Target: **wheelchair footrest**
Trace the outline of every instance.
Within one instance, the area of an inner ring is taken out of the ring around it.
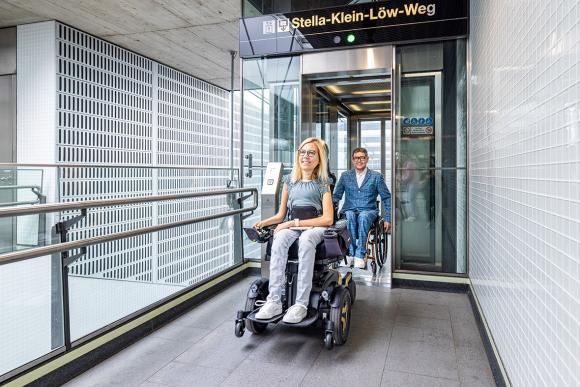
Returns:
[[[282,324],[289,326],[298,327],[305,327],[315,324],[318,319],[318,311],[312,308],[308,308],[307,315],[301,322],[297,323],[287,323],[282,321]]]
[[[276,323],[282,319],[284,315],[284,313],[280,314],[269,319],[259,319],[255,317],[256,313],[260,310],[258,309],[249,314],[246,318],[247,319],[257,323]]]

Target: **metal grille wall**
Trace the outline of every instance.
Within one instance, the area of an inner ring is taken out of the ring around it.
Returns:
[[[230,134],[229,121],[230,97],[229,92],[163,65],[159,65],[158,83],[158,165],[187,165],[228,168],[229,164]],[[221,219],[160,232],[158,245],[159,279],[172,284],[183,283],[192,284],[225,269],[233,263],[232,257],[233,235],[231,224]],[[230,177],[230,171],[226,169],[187,170],[165,169],[159,171],[159,194],[166,194],[225,188]],[[225,197],[158,203],[159,223],[168,223],[193,217],[226,211],[229,207]]]
[[[64,163],[103,163],[103,168],[61,168],[59,172],[59,195],[62,202],[70,201],[140,196],[225,188],[230,177],[229,164],[229,92],[57,22],[57,102],[58,122],[57,161]],[[189,285],[226,268],[233,263],[232,229],[228,222],[214,221],[90,247],[86,256],[71,266],[70,273],[76,275]],[[226,198],[218,198],[116,207],[91,210],[87,218],[71,230],[70,240],[137,228],[223,211],[228,208]],[[151,169],[138,166],[187,166],[193,169]],[[136,168],[109,168],[107,164],[134,164]],[[224,167],[220,170],[195,168],[195,167]]]

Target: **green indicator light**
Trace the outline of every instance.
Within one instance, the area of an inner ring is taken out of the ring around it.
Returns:
[[[347,42],[349,43],[353,43],[355,40],[355,35],[353,34],[348,34],[346,38]]]

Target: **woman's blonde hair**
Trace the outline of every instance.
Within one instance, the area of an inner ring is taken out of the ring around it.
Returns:
[[[302,180],[302,171],[300,167],[300,151],[306,144],[310,143],[314,143],[317,148],[319,160],[319,163],[313,172],[312,179],[320,178],[323,182],[327,183],[329,179],[328,172],[327,147],[326,143],[322,139],[311,137],[304,140],[300,145],[296,152],[294,166],[291,175],[291,181],[294,183],[298,181]]]

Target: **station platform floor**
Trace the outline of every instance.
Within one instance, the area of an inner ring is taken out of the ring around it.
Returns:
[[[241,339],[234,336],[235,312],[242,307],[248,287],[255,278],[247,277],[221,292],[172,322],[70,381],[67,386],[248,386],[406,386],[439,386],[444,387],[495,386],[490,368],[467,295],[462,294],[370,286],[357,286],[357,301],[353,305],[350,336],[346,344],[331,351],[324,349],[322,328],[300,329],[280,325],[270,327],[263,335],[253,335],[247,331]]]

